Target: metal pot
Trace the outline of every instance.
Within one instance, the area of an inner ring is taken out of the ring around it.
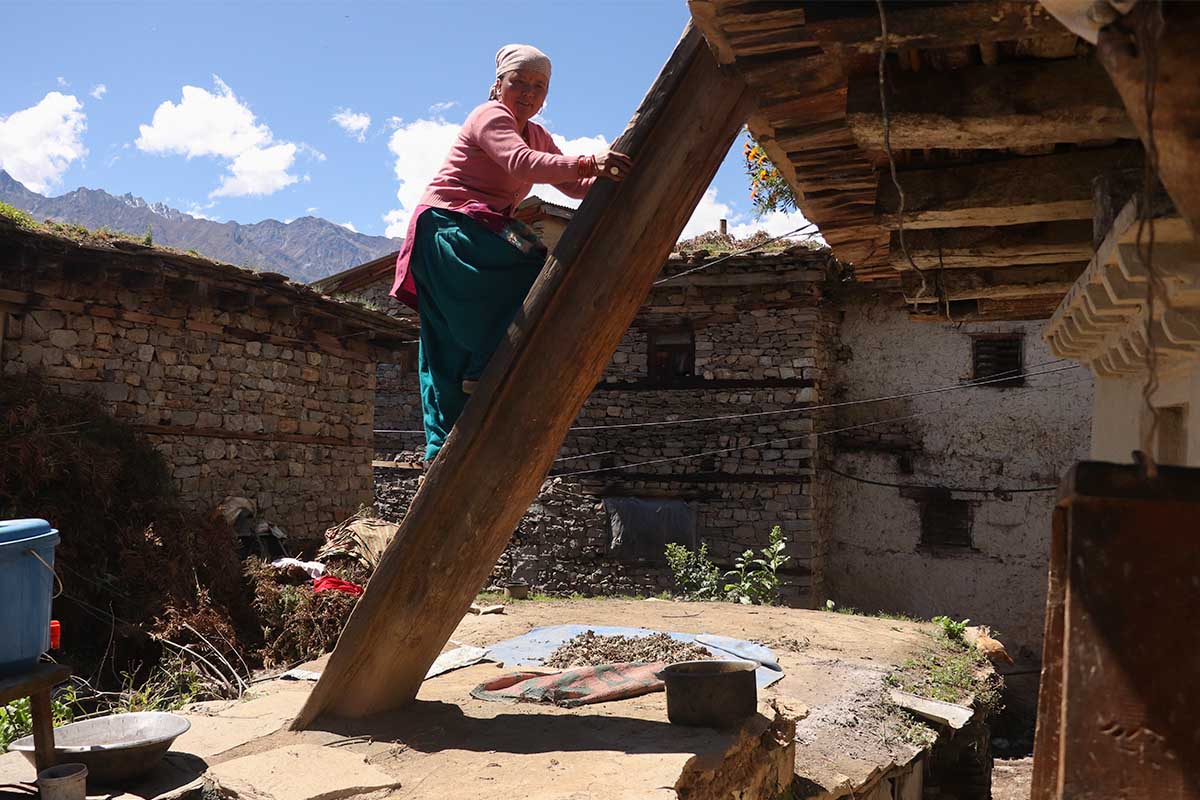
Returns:
[[[732,726],[755,713],[757,709],[757,686],[755,672],[758,666],[756,662],[739,660],[723,661],[706,660],[681,662],[667,666],[658,675],[665,683],[668,718],[672,724],[723,728]]]

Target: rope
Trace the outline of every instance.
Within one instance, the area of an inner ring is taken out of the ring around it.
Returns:
[[[45,561],[34,549],[28,549],[26,552],[31,555],[40,562],[52,574],[57,585],[57,591],[51,598],[56,599],[63,594],[63,585],[59,576],[52,566]]]
[[[784,409],[673,420],[661,420],[600,425],[574,426],[569,431],[591,431],[668,426],[721,421],[796,413],[810,412],[889,401],[973,388],[1010,381],[1016,378],[1034,377],[1072,370],[1081,368],[1078,363],[1043,371],[1027,371],[1011,370],[985,378],[921,391],[836,403],[793,407]],[[423,430],[380,429],[372,432],[378,434],[424,434]],[[1061,363],[1067,359],[1058,359],[1029,366],[1029,370]]]
[[[591,469],[568,473],[555,474],[550,477],[572,477],[610,471],[616,471],[657,464],[674,462],[750,449],[782,444],[811,437],[817,437],[864,428],[887,423],[903,421],[939,412],[940,410],[921,412],[899,417],[879,420],[826,431],[808,433],[761,442],[680,456],[655,459],[616,466]]]
[[[996,488],[959,487],[894,483],[864,478],[840,471],[826,464],[823,469],[831,473],[850,480],[865,484],[890,488],[909,489],[941,489],[952,492],[990,494],[1010,494],[1047,492],[1056,491],[1058,487]]]

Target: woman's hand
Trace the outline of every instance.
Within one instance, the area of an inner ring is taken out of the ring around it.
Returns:
[[[621,153],[614,151],[608,151],[595,157],[597,169],[597,176],[615,181],[621,181],[628,175],[632,168],[633,163],[631,158]]]

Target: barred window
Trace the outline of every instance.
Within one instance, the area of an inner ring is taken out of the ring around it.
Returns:
[[[1023,368],[1023,341],[1020,335],[999,334],[1001,335],[982,335],[973,337],[973,380],[987,380],[1008,377],[1008,380],[992,380],[984,385],[994,387],[1009,387],[1024,385]]]

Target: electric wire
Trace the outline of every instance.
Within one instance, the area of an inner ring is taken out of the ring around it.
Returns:
[[[912,392],[836,403],[801,406],[764,411],[681,419],[580,426],[574,426],[568,430],[574,432],[669,426],[722,421],[795,413],[802,413],[876,403],[973,388],[1011,381],[1018,378],[1035,377],[1082,368],[1080,364],[1071,364],[1063,367],[1039,371],[1021,371],[1013,370],[996,374],[985,379],[976,379],[961,383]],[[380,429],[372,432],[379,434],[423,434],[424,430],[392,429]],[[1057,359],[1029,366],[1026,370],[1033,370],[1062,363],[1068,359]]]
[[[843,472],[825,463],[822,469],[840,477],[860,483],[883,487],[903,489],[939,489],[952,492],[1002,495],[1007,494],[1050,492],[1058,490],[1057,486],[1041,487],[1007,488],[997,487],[993,488],[963,487],[923,484],[910,484],[889,482],[866,478]]]
[[[889,423],[903,421],[935,413],[940,413],[941,409],[905,415],[905,416],[873,421],[825,431],[811,432],[759,442],[678,456],[660,458],[609,467],[603,467],[567,473],[553,474],[549,477],[573,477],[602,472],[617,471],[664,463],[669,463],[756,448],[769,447],[811,437],[817,437]],[[671,475],[664,475],[663,479],[670,479]]]

